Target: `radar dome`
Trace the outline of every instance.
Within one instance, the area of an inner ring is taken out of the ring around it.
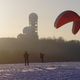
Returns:
[[[32,27],[33,26],[37,25],[38,19],[38,17],[36,13],[31,13],[29,16],[29,23]]]

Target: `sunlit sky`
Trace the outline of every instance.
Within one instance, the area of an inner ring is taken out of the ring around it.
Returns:
[[[66,10],[72,10],[76,12],[80,15],[80,0],[0,0],[0,37],[17,37],[18,34],[22,33],[23,28],[29,25],[28,22],[28,18],[29,14],[33,12],[37,13],[38,17],[38,34],[40,38],[50,38],[57,37],[55,38],[62,37],[67,40],[80,40],[80,31],[77,33],[79,34],[73,35],[71,29],[72,31],[72,23],[67,24],[62,27],[64,28],[55,29],[54,24],[54,22],[58,15],[62,12]]]

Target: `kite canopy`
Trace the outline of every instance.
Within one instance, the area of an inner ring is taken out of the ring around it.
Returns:
[[[72,33],[75,34],[79,31],[80,27],[80,20],[76,21],[73,23]]]
[[[80,16],[76,13],[73,11],[67,10],[69,11],[65,11],[60,14],[57,18],[54,24],[55,27],[57,28],[61,27],[66,24],[73,21],[73,26],[72,30],[73,34],[75,34],[79,31],[80,27]]]

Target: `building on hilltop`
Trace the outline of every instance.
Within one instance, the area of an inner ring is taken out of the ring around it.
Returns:
[[[20,38],[33,39],[38,39],[38,17],[36,13],[31,13],[29,16],[29,26],[25,27],[24,26],[23,33],[24,34],[20,34],[16,37]]]

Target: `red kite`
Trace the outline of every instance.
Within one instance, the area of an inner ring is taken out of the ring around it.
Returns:
[[[54,24],[55,27],[57,28],[61,27],[65,24],[73,21],[73,26],[72,30],[73,34],[75,34],[79,31],[80,27],[80,16],[76,13],[73,11],[65,11],[61,13],[57,18]]]
[[[80,27],[80,20],[77,21],[76,20],[73,24],[73,26],[72,30],[73,34],[75,34],[79,31]]]

